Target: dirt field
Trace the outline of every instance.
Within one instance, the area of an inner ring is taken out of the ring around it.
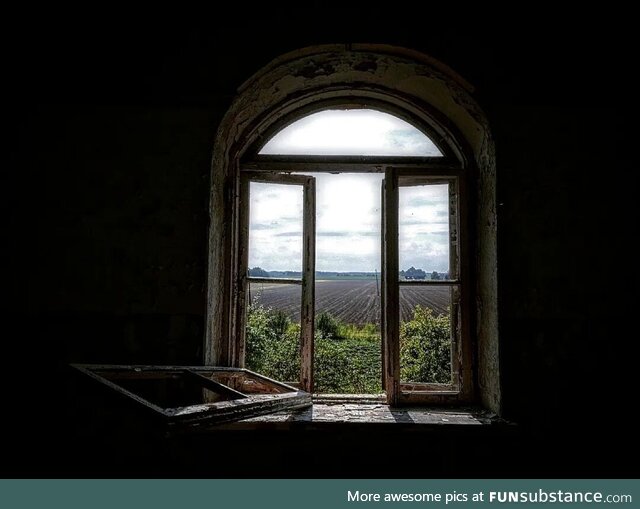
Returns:
[[[367,323],[380,323],[380,299],[375,281],[341,281],[316,281],[316,314],[325,311],[330,313],[343,322],[361,325]],[[301,288],[299,285],[284,285],[255,283],[250,285],[251,298],[265,306],[286,311],[294,321],[299,321]],[[410,319],[416,305],[430,307],[437,314],[446,313],[450,300],[450,291],[448,287],[400,287],[401,320],[405,321]]]

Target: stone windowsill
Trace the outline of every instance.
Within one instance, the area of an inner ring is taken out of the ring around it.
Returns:
[[[308,408],[284,411],[243,420],[218,426],[218,429],[240,430],[251,429],[290,429],[295,428],[326,429],[348,425],[389,427],[401,425],[408,428],[425,429],[431,427],[453,426],[466,428],[492,425],[503,421],[488,411],[477,408],[435,408],[420,407],[392,408],[382,403],[336,402],[319,402]]]

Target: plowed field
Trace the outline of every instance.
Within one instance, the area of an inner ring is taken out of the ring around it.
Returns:
[[[351,280],[353,281],[328,280],[316,282],[316,313],[328,312],[343,322],[360,325],[368,323],[380,324],[380,298],[375,281]],[[441,286],[419,287],[401,286],[400,293],[401,321],[406,321],[411,319],[415,306],[420,305],[433,309],[435,314],[445,314],[450,304],[450,288]],[[300,311],[301,285],[288,285],[253,283],[250,289],[251,298],[262,305],[287,312],[294,321],[299,321]]]

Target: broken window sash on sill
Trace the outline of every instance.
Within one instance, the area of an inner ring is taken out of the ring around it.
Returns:
[[[120,365],[101,365],[71,364],[83,376],[83,380],[91,379],[108,392],[148,417],[158,425],[174,431],[240,420],[285,410],[291,410],[309,407],[312,403],[311,395],[306,392],[248,370],[239,368],[200,366],[194,367],[176,366]]]

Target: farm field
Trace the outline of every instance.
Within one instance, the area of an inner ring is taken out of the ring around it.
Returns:
[[[316,285],[316,314],[327,312],[343,323],[362,325],[369,323],[380,325],[380,298],[375,281],[359,280],[317,280]],[[260,283],[251,283],[250,288],[250,299],[266,307],[285,311],[294,323],[298,323],[300,319],[300,307],[301,287],[297,285],[287,285]],[[450,291],[448,287],[439,286],[423,287],[415,287],[401,286],[400,294],[401,321],[407,321],[412,318],[414,308],[418,305],[431,308],[435,315],[445,314],[450,304]]]

